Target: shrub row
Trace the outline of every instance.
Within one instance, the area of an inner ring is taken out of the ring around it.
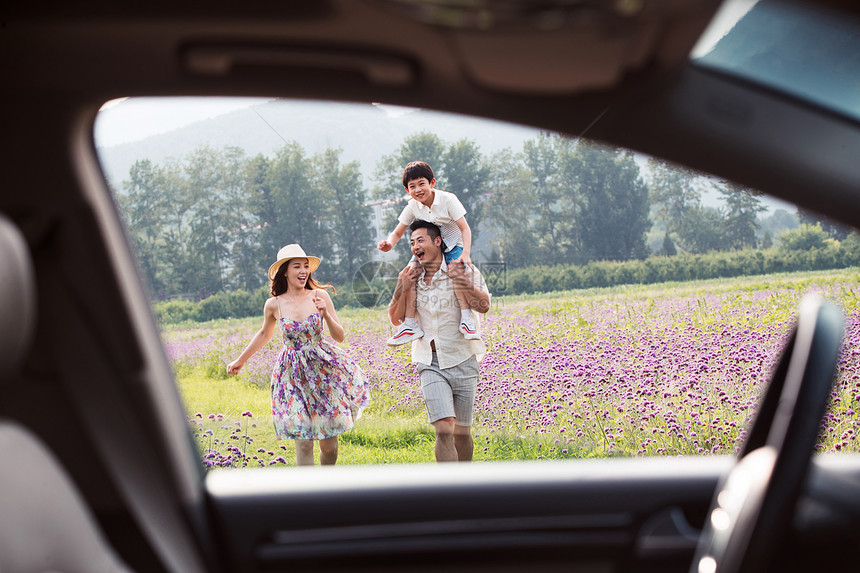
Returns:
[[[549,267],[530,267],[515,269],[493,277],[488,283],[493,294],[522,294],[612,286],[624,284],[646,284],[673,281],[699,280],[785,272],[836,269],[860,265],[860,248],[853,242],[844,246],[834,242],[822,248],[805,251],[794,251],[771,249],[761,251],[751,250],[713,252],[701,255],[681,254],[673,256],[655,256],[642,260],[619,262],[592,262],[582,266],[565,265]]]
[[[202,322],[215,319],[247,317],[257,315],[262,315],[263,306],[269,295],[268,288],[261,288],[253,292],[242,290],[231,292],[221,292],[196,302],[178,299],[157,302],[153,304],[153,310],[158,321],[163,324],[173,324],[187,321]]]
[[[860,265],[860,239],[853,236],[841,243],[829,242],[823,248],[804,250],[787,250],[781,249],[726,251],[697,255],[652,256],[647,259],[621,262],[592,262],[582,266],[566,265],[547,267],[529,267],[507,270],[497,264],[483,274],[493,295],[525,294],[612,286],[626,284],[642,284],[723,278],[784,272],[836,269]],[[219,293],[197,302],[174,300],[157,302],[153,306],[157,318],[163,325],[188,321],[205,321],[223,318],[238,318],[260,315],[268,293],[267,287],[253,292],[242,291]],[[338,287],[335,301],[338,307],[363,307],[387,304],[393,285],[380,281],[360,285],[354,293],[353,285]]]

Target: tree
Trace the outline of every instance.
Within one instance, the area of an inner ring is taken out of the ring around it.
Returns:
[[[795,250],[807,250],[824,248],[829,238],[827,233],[822,229],[821,225],[817,223],[813,225],[804,223],[797,229],[788,231],[781,235],[779,245],[780,249],[788,251]]]
[[[494,154],[490,161],[494,166],[488,179],[488,199],[486,203],[485,217],[501,230],[494,241],[500,257],[492,262],[503,262],[511,267],[517,267],[537,263],[535,252],[536,241],[531,231],[531,223],[537,216],[536,205],[527,190],[529,175],[523,166],[522,157],[508,148]]]
[[[160,247],[162,234],[164,230],[165,208],[164,181],[161,171],[148,160],[138,160],[130,167],[129,180],[124,182],[125,195],[119,197],[120,206],[131,238],[135,248],[143,278],[156,298],[164,290],[161,273]]]
[[[162,263],[159,267],[160,282],[164,285],[164,290],[159,294],[159,298],[182,294],[189,295],[194,292],[194,278],[188,271],[191,265],[189,251],[188,238],[190,234],[190,216],[193,204],[193,198],[189,188],[187,178],[184,174],[184,166],[177,160],[170,158],[160,168],[164,209],[163,229],[159,242]]]
[[[852,231],[852,227],[838,223],[828,218],[813,212],[798,208],[797,213],[798,218],[801,223],[813,225],[818,224],[825,233],[831,238],[841,241],[845,239]]]
[[[262,225],[258,216],[256,206],[257,193],[264,181],[266,162],[260,155],[248,161],[242,153],[228,151],[227,162],[224,169],[229,171],[227,177],[228,185],[226,189],[227,198],[233,206],[236,225],[228,234],[231,269],[227,278],[231,288],[252,291],[260,287],[266,281],[265,274],[260,270],[265,268],[266,262],[271,255],[261,240]]]
[[[375,199],[397,199],[406,194],[402,181],[403,170],[407,164],[413,161],[425,161],[432,167],[437,180],[443,172],[443,156],[446,148],[438,136],[429,132],[420,132],[405,139],[398,150],[391,154],[382,157],[377,165],[375,175],[379,185],[374,191],[373,195]]]
[[[229,269],[229,251],[230,235],[239,227],[241,219],[237,214],[237,202],[242,185],[236,173],[244,158],[244,152],[238,148],[228,148],[219,152],[204,145],[191,153],[185,166],[185,172],[192,202],[190,213],[188,243],[188,267],[186,271],[193,283],[194,291],[200,299],[225,289],[225,276]]]
[[[536,217],[530,222],[531,234],[536,243],[535,251],[539,259],[536,263],[552,264],[565,261],[569,245],[565,240],[563,213],[559,203],[561,195],[557,146],[553,135],[541,131],[534,140],[529,140],[524,143],[522,156],[524,165],[528,178],[528,192],[535,207]]]
[[[580,248],[585,260],[618,260],[641,259],[648,255],[644,236],[651,226],[649,214],[648,189],[639,174],[639,168],[631,153],[616,150],[585,142],[579,142],[572,159],[571,182],[579,199],[579,207],[574,216],[581,243]]]
[[[687,250],[687,246],[681,238],[685,235],[694,234],[684,226],[691,224],[695,224],[696,218],[692,215],[701,208],[701,192],[698,179],[699,175],[691,170],[670,164],[656,158],[651,158],[648,162],[649,173],[648,182],[650,200],[652,204],[655,218],[664,225],[668,233],[674,234],[680,238],[679,243]]]
[[[755,248],[757,244],[756,232],[759,226],[758,219],[758,214],[768,209],[761,202],[760,193],[728,182],[723,182],[715,187],[723,196],[725,200],[725,225],[723,233],[729,248],[740,249],[747,247]]]
[[[778,207],[773,213],[762,218],[759,223],[762,235],[769,233],[772,240],[777,237],[786,230],[795,229],[800,225],[796,215]]]
[[[673,242],[670,237],[667,231],[664,236],[660,255],[661,254],[667,256],[673,256],[677,254],[677,250]]]
[[[367,254],[371,248],[371,229],[369,223],[369,209],[366,204],[368,194],[362,185],[359,162],[351,162],[342,167],[340,165],[341,150],[327,150],[314,158],[315,187],[329,206],[329,215],[335,251],[336,263],[328,272],[332,281],[345,282],[352,279],[361,264],[368,258]]]
[[[256,267],[259,284],[264,284],[267,280],[266,276],[259,269],[266,269],[271,264],[272,253],[277,251],[281,246],[277,228],[278,215],[274,197],[270,183],[271,162],[260,153],[249,160],[246,166],[246,178],[245,201],[249,216],[249,226],[246,231],[248,244],[256,240],[257,248],[242,254],[236,252],[236,256],[243,256],[249,258],[248,265],[252,264]],[[248,286],[248,290],[255,288]]]
[[[702,254],[711,251],[722,250],[726,244],[725,231],[725,216],[720,210],[712,207],[698,207],[688,212],[682,226],[683,234],[678,235],[687,251],[697,254]]]
[[[483,208],[488,187],[490,170],[489,166],[483,162],[478,145],[472,141],[463,139],[450,146],[444,153],[441,167],[444,177],[441,189],[455,193],[467,211],[466,219],[472,231],[473,241],[479,233],[483,215]]]
[[[280,149],[271,163],[266,184],[270,187],[275,215],[272,222],[271,228],[267,228],[265,235],[270,239],[272,252],[287,244],[296,243],[302,246],[306,253],[330,260],[334,252],[326,218],[328,213],[324,198],[316,187],[312,185],[313,171],[311,161],[305,156],[303,148],[297,142],[291,142]]]

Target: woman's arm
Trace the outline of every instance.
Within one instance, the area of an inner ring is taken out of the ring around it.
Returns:
[[[230,363],[227,368],[228,374],[234,375],[238,373],[248,359],[270,340],[274,332],[275,318],[275,310],[277,303],[276,299],[271,298],[266,301],[264,308],[264,319],[261,327],[237,359]]]
[[[336,342],[341,343],[345,338],[345,331],[338,318],[332,301],[330,295],[324,290],[315,290],[313,297],[315,306],[320,313],[329,329],[329,333]]]

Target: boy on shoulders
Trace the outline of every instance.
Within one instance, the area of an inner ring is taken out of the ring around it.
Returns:
[[[444,257],[446,265],[458,260],[470,266],[471,230],[465,218],[466,210],[454,193],[435,189],[436,181],[433,169],[424,161],[415,161],[408,164],[403,171],[402,182],[409,195],[410,199],[398,218],[398,224],[385,240],[379,242],[378,249],[384,252],[390,251],[402,237],[409,225],[416,219],[424,220],[438,225],[441,231],[444,248]],[[399,325],[396,333],[388,340],[388,344],[394,346],[406,343],[422,337],[424,333],[417,319],[415,309],[415,300],[407,300],[405,321]],[[478,339],[479,335],[473,316],[462,294],[458,293],[457,298],[461,314],[459,329],[465,339]],[[417,262],[414,257],[410,262],[414,266]]]

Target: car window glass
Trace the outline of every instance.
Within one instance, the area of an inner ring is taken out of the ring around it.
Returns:
[[[720,13],[694,50],[692,57],[697,64],[739,77],[806,100],[860,121],[860,22],[842,15],[829,14],[817,8],[782,2],[750,0],[734,0],[724,3]]]
[[[855,405],[860,389],[855,350],[860,332],[858,297],[860,238],[850,229],[751,190],[627,151],[521,126],[393,106],[244,98],[132,98],[107,104],[96,119],[95,138],[101,162],[138,261],[200,452],[204,468],[295,465],[295,442],[276,439],[272,411],[296,396],[285,378],[272,393],[272,369],[284,359],[284,329],[300,327],[276,323],[273,337],[233,376],[226,371],[261,327],[270,287],[267,271],[283,246],[297,242],[307,256],[321,259],[313,278],[334,288],[330,295],[346,334],[339,347],[366,375],[371,401],[353,428],[339,434],[338,464],[432,462],[435,442],[408,345],[388,347],[393,332],[385,310],[398,275],[410,258],[408,235],[386,254],[376,247],[395,227],[408,198],[401,179],[404,164],[420,158],[435,168],[435,189],[452,192],[462,202],[472,234],[471,259],[492,294],[490,311],[479,322],[485,347],[475,401],[473,432],[475,461],[678,455],[736,454],[803,293],[818,292],[842,305],[848,322],[846,351],[817,450],[857,452]]]

